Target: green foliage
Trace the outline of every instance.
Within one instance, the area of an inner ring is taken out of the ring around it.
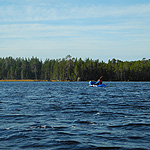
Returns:
[[[97,60],[93,60],[88,58],[85,60],[74,58],[67,54],[66,58],[58,59],[52,59],[54,60],[47,59],[43,62],[41,61],[36,57],[32,57],[31,59],[23,58],[17,58],[15,59],[11,57],[1,58],[0,59],[0,79],[30,79],[49,80],[47,81],[54,80],[64,80],[75,81],[80,80],[84,81],[91,80],[97,80],[102,74],[103,76],[103,80],[108,81],[150,81],[150,59],[148,60],[147,61],[144,57],[142,60],[136,61],[130,61],[132,62],[126,61],[125,62],[118,60],[114,59],[110,60],[106,63],[102,61]]]

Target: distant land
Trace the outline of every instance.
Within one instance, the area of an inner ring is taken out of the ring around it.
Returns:
[[[83,81],[96,80],[101,76],[103,76],[103,80],[106,81],[150,81],[150,59],[146,60],[148,59],[143,58],[142,60],[134,61],[123,61],[114,59],[110,60],[106,63],[97,59],[98,60],[93,60],[88,58],[84,60],[80,58],[74,58],[69,55],[68,54],[65,58],[55,59],[46,59],[45,61],[41,61],[40,59],[36,57],[28,58],[11,58],[13,57],[0,58],[0,81],[55,81]]]

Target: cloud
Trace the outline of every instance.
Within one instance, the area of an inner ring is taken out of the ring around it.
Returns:
[[[93,58],[99,56],[100,52],[103,56],[105,55],[108,59],[112,56],[116,55],[120,56],[123,54],[119,52],[125,51],[124,58],[127,54],[133,56],[136,52],[136,50],[140,52],[135,55],[138,55],[145,51],[144,55],[148,56],[149,52],[150,28],[150,4],[128,5],[106,5],[98,3],[96,6],[93,2],[91,5],[87,2],[84,6],[83,4],[70,2],[67,0],[69,3],[59,0],[57,2],[52,0],[24,0],[19,2],[8,4],[3,4],[5,1],[0,5],[0,53],[6,56],[10,55],[15,56],[27,56],[28,54],[32,56],[38,55],[39,56],[48,57],[53,55],[57,56],[70,54],[76,56],[78,55],[84,57],[90,56]]]
[[[127,6],[105,6],[101,5],[95,6],[96,5],[88,6],[81,6],[83,7],[76,5],[77,6],[67,5],[66,4],[60,5],[60,4],[57,6],[50,3],[46,3],[39,5],[38,3],[35,5],[12,5],[0,6],[0,22],[6,22],[23,21],[21,22],[30,21],[43,21],[58,20],[77,19],[95,18],[110,17],[116,17],[129,16],[127,15],[134,16],[139,16],[144,14],[145,15],[150,16],[150,4],[146,4]]]
[[[132,30],[145,29],[143,30],[149,29],[149,27],[144,25],[140,22],[129,22],[127,23],[116,24],[102,25],[58,25],[40,24],[14,24],[4,25],[0,25],[0,34],[1,34],[0,38],[26,38],[33,37],[31,38],[50,37],[58,37],[67,36],[71,37],[76,36],[83,36],[94,35],[98,33],[99,32],[104,32],[112,34],[114,33],[114,34],[122,32],[128,31],[128,32]]]

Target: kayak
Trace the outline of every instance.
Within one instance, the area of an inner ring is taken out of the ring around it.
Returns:
[[[104,84],[96,85],[96,81],[89,81],[89,86],[92,87],[106,87],[106,85]]]
[[[102,85],[88,85],[91,87],[106,87],[106,85],[104,84],[100,84]]]

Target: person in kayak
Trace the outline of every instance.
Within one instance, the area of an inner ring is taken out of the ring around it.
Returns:
[[[101,85],[102,84],[102,80],[103,76],[101,76],[97,81],[95,84],[96,85]]]

